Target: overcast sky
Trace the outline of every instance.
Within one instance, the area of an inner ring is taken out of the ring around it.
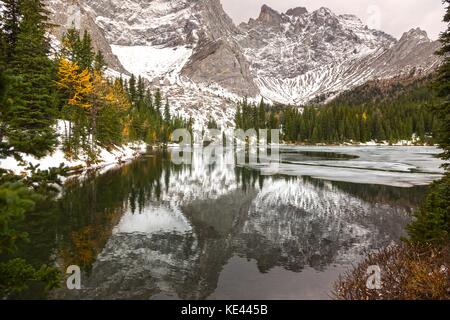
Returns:
[[[256,18],[259,14],[261,6],[265,4],[280,12],[285,12],[287,9],[300,6],[306,7],[310,12],[321,7],[327,7],[337,14],[351,13],[356,15],[371,27],[378,27],[382,30],[396,37],[400,37],[404,32],[416,27],[426,30],[432,39],[437,39],[439,33],[445,29],[445,25],[442,21],[444,13],[444,7],[441,0],[221,0],[225,10],[234,20],[237,24],[244,21],[247,22],[249,18]]]

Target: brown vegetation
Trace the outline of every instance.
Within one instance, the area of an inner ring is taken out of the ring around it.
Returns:
[[[335,285],[334,294],[335,298],[341,300],[450,300],[450,243],[438,248],[431,246],[404,244],[397,246],[392,246],[371,254],[359,265],[338,280]],[[367,283],[369,276],[366,272],[370,266],[379,266],[381,270],[381,290],[368,289]]]

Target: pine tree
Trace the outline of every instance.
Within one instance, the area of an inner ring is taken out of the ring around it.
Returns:
[[[166,102],[164,110],[164,120],[167,125],[169,125],[171,120],[170,108],[168,99],[166,99]]]
[[[159,88],[158,88],[155,94],[154,99],[154,107],[157,113],[159,113],[161,112],[162,102],[162,98],[161,93]]]
[[[136,79],[133,73],[129,81],[129,93],[131,101],[135,104],[137,103],[137,92],[136,83]]]
[[[7,45],[5,54],[8,59],[12,59],[13,51],[17,43],[17,40],[20,28],[19,26],[20,16],[20,0],[3,0],[4,8],[3,12],[1,16],[3,23],[2,27],[5,37],[6,45]]]
[[[26,214],[31,213],[37,202],[42,200],[42,196],[34,192],[26,185],[20,181],[4,183],[0,180],[0,287],[0,295],[3,299],[12,293],[21,292],[28,288],[31,282],[41,282],[45,284],[50,288],[56,288],[60,279],[58,271],[47,266],[42,266],[38,269],[23,259],[4,259],[10,255],[16,253],[18,243],[29,240],[26,233],[18,231],[15,226],[24,220]]]
[[[145,98],[145,86],[144,79],[140,76],[138,77],[137,92],[137,101],[142,104]]]
[[[259,105],[258,123],[258,128],[263,129],[267,128],[266,127],[266,114],[264,101],[262,98],[261,101]]]
[[[152,113],[154,111],[153,102],[153,97],[151,92],[150,89],[147,89],[144,101],[144,103],[149,109]]]
[[[9,50],[9,46],[7,42],[6,34],[0,28],[0,158],[6,156],[6,154],[8,147],[3,141],[4,136],[6,132],[6,124],[5,113],[6,109],[5,105],[6,101],[6,95],[8,84],[8,78],[6,73],[7,61],[7,51]]]
[[[450,0],[446,0],[443,2],[447,5],[446,12],[444,19],[448,26],[447,30],[441,34],[440,39],[442,46],[438,53],[443,57],[445,62],[438,71],[438,76],[435,82],[435,88],[439,96],[443,98],[442,103],[438,104],[433,107],[433,111],[436,116],[441,122],[441,126],[439,133],[438,141],[442,149],[444,150],[443,159],[450,160],[450,54]]]
[[[83,38],[81,42],[80,52],[80,56],[78,58],[78,62],[81,69],[87,69],[92,70],[94,63],[95,55],[92,46],[92,40],[90,35],[85,29],[84,33]]]
[[[95,56],[94,63],[94,70],[100,73],[103,73],[105,70],[107,66],[103,53],[100,51],[99,50]]]
[[[450,169],[448,165],[446,167],[446,174],[442,180],[434,183],[429,194],[419,210],[414,214],[415,220],[408,228],[409,234],[413,242],[426,243],[448,243],[450,240]],[[441,157],[445,160],[450,160],[450,55],[450,0],[445,0],[446,8],[446,13],[443,20],[447,23],[447,30],[441,34],[440,40],[442,44],[442,48],[438,53],[444,57],[445,61],[438,71],[438,76],[435,82],[435,87],[439,96],[443,99],[442,103],[434,106],[433,111],[437,118],[441,120],[437,139],[444,152]]]
[[[210,117],[208,121],[207,128],[210,129],[218,129],[218,125],[216,121],[211,117]]]
[[[4,74],[6,71],[7,61],[8,61],[7,57],[9,49],[9,45],[8,45],[6,33],[0,28],[0,74]]]
[[[67,31],[64,35],[62,41],[61,56],[73,62],[80,63],[81,51],[81,47],[82,47],[80,35],[79,31],[73,26],[67,30]]]
[[[40,0],[22,0],[20,7],[22,18],[15,48],[12,56],[10,70],[16,76],[12,84],[9,97],[10,103],[7,108],[8,133],[7,134],[11,144],[16,150],[40,156],[44,155],[56,146],[56,136],[53,126],[55,122],[54,118],[57,110],[55,93],[55,89],[53,84],[54,64],[49,58],[49,43],[46,37],[47,12]]]

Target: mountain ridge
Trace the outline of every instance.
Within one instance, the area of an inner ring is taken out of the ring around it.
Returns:
[[[431,41],[425,32],[417,28],[407,32],[398,40],[382,31],[370,29],[355,15],[337,15],[326,7],[310,12],[305,7],[296,7],[281,13],[266,5],[262,6],[259,16],[236,26],[224,10],[219,0],[154,0],[149,2],[138,0],[109,0],[101,3],[94,0],[45,0],[52,12],[53,20],[67,29],[71,19],[78,19],[81,28],[90,31],[93,35],[95,47],[105,52],[108,64],[116,74],[139,74],[181,102],[174,109],[193,116],[201,111],[211,113],[213,117],[232,114],[233,102],[245,96],[257,100],[262,98],[275,103],[302,105],[321,96],[332,98],[340,93],[358,86],[370,80],[425,76],[435,70],[442,60],[433,54],[441,45],[436,41]],[[78,8],[81,16],[66,14],[71,6]],[[200,102],[202,98],[213,107],[209,108]],[[58,39],[63,32],[59,31],[54,33]],[[228,118],[223,122],[233,121]]]
[[[318,96],[324,95],[331,96],[377,78],[387,78],[410,75],[412,71],[416,74],[426,74],[434,69],[441,60],[433,55],[440,45],[436,42],[432,42],[423,31],[406,32],[399,41],[381,31],[370,29],[362,23],[360,19],[352,15],[337,15],[326,8],[321,8],[310,13],[305,10],[294,16],[280,13],[264,5],[258,20],[250,19],[248,23],[240,23],[240,28],[246,32],[241,38],[241,43],[249,61],[253,61],[253,68],[256,72],[256,81],[263,95],[271,100],[288,104],[304,104]],[[400,50],[407,50],[407,54],[402,57]]]

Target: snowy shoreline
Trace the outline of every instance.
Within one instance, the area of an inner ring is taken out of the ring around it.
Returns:
[[[52,168],[57,168],[62,165],[67,168],[69,168],[68,172],[69,176],[67,179],[76,178],[81,178],[86,174],[90,172],[95,171],[101,175],[113,169],[118,168],[129,163],[145,154],[149,148],[157,148],[161,147],[149,145],[143,142],[136,142],[120,146],[115,146],[108,150],[104,148],[99,148],[99,160],[94,164],[88,164],[88,160],[87,156],[82,156],[76,160],[67,159],[63,151],[60,147],[52,154],[40,159],[28,154],[19,154],[22,158],[21,162],[12,156],[0,160],[0,168],[8,171],[16,175],[20,175],[24,176],[30,174],[29,165],[36,167],[40,170],[48,170]],[[317,149],[324,149],[324,151],[334,151],[338,152],[343,150],[336,150],[332,149],[346,147],[361,149],[373,147],[388,147],[405,148],[405,150],[416,147],[419,148],[424,146],[400,144],[402,145],[376,144],[352,144],[344,145],[320,144],[312,145],[283,143],[278,147],[285,148],[299,147]],[[178,145],[170,144],[168,148],[180,147]],[[436,174],[437,172],[433,171],[429,174]]]
[[[97,163],[88,165],[87,156],[83,156],[76,160],[67,159],[63,151],[59,148],[53,153],[43,158],[39,159],[31,155],[20,153],[19,154],[23,160],[19,161],[14,157],[10,156],[4,159],[0,159],[0,168],[11,172],[16,175],[25,175],[29,174],[29,170],[27,169],[30,165],[37,166],[39,170],[47,170],[62,166],[69,168],[69,173],[75,175],[80,175],[88,171],[104,169],[116,165],[120,165],[133,160],[139,157],[146,152],[148,145],[142,142],[140,143],[132,143],[121,146],[116,146],[109,151],[104,148],[100,148],[99,156],[99,160]]]
[[[63,149],[63,138],[67,133],[67,128],[70,127],[69,122],[64,120],[58,120],[55,126],[55,130],[58,136],[58,145],[53,153],[42,158],[38,158],[32,155],[18,152],[16,156],[9,156],[4,159],[0,158],[0,168],[11,172],[12,174],[25,176],[30,174],[30,170],[28,169],[31,165],[42,171],[48,170],[52,168],[58,168],[62,165],[69,169],[69,174],[74,175],[81,175],[86,172],[94,170],[99,170],[131,161],[137,158],[146,152],[147,148],[152,147],[141,141],[138,141],[117,146],[112,146],[108,148],[102,147],[97,145],[97,161],[94,163],[90,163],[88,154],[82,153],[75,159],[68,159]]]
[[[438,145],[434,145],[425,143],[419,143],[416,141],[406,140],[402,140],[404,141],[399,141],[395,143],[390,143],[386,141],[382,142],[378,142],[372,141],[363,143],[361,142],[333,144],[317,143],[318,144],[298,143],[286,143],[280,144],[285,146],[314,147],[359,147],[357,146],[364,147],[372,146],[375,147],[377,146],[382,147],[388,146],[403,147],[439,147]]]

